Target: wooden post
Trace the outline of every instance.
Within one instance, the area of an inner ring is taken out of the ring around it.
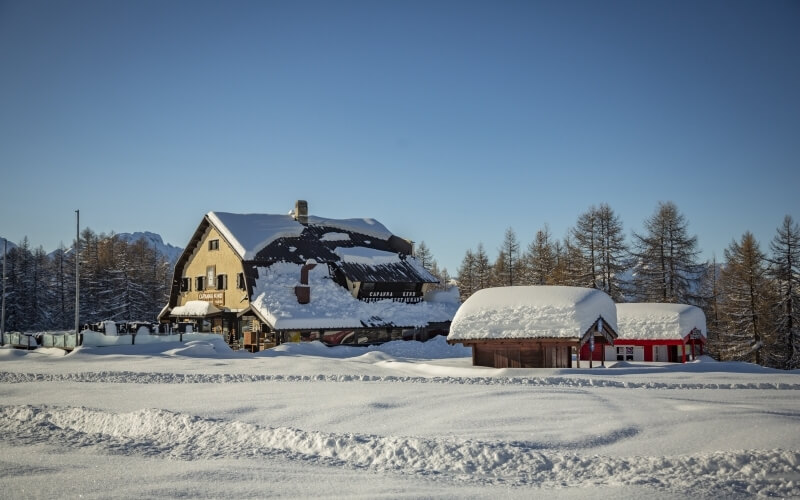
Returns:
[[[604,338],[604,342],[601,345],[602,351],[601,356],[601,366],[604,367],[605,367],[605,348],[606,342]]]

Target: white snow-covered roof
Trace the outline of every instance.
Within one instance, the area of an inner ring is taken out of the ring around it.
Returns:
[[[253,260],[258,252],[277,239],[284,237],[299,237],[303,231],[304,225],[300,223],[290,215],[266,214],[238,214],[222,212],[208,212],[208,217],[243,260]],[[308,225],[327,227],[353,232],[384,240],[388,240],[393,234],[380,223],[373,219],[328,219],[315,216],[308,216]],[[327,233],[328,239],[323,241],[334,241],[330,238],[344,240],[347,235],[343,233]]]
[[[390,264],[400,262],[400,257],[397,253],[384,251],[366,247],[338,247],[334,249],[334,253],[338,255],[342,262],[367,265],[373,265]]]
[[[194,301],[187,301],[184,305],[173,308],[170,314],[171,316],[188,317],[204,317],[210,314],[214,314],[222,311],[210,302],[204,301],[196,300]]]
[[[480,290],[468,298],[459,309],[452,322],[447,340],[555,338],[580,338],[601,317],[612,330],[617,331],[616,309],[612,299],[602,291],[587,288],[560,286],[513,286]]]
[[[232,246],[243,260],[251,260],[255,258],[256,254],[270,243],[281,237],[299,237],[305,227],[288,215],[258,214],[238,214],[222,212],[209,212],[207,216],[218,230]]]
[[[259,277],[256,281],[250,304],[276,330],[307,329],[361,328],[367,325],[393,325],[399,327],[421,327],[431,323],[451,320],[458,306],[458,302],[446,301],[424,301],[414,304],[385,300],[374,302],[364,302],[352,296],[350,292],[330,279],[327,266],[319,266],[309,271],[309,281],[311,300],[309,304],[299,304],[293,289],[299,282],[301,265],[292,263],[277,263],[267,267],[258,267]]]
[[[617,307],[617,314],[619,339],[664,340],[679,340],[685,338],[695,327],[705,336],[707,336],[705,315],[701,309],[695,306],[682,304],[660,303],[619,303]]]

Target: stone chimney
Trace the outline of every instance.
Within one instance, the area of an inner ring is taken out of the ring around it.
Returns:
[[[307,224],[308,220],[308,204],[306,200],[297,200],[295,204],[295,210],[294,208],[293,218],[299,222],[303,224]]]

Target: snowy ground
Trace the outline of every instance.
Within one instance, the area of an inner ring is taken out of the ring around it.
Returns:
[[[506,497],[727,498],[759,496],[800,497],[800,372],[779,372],[750,365],[703,360],[685,365],[634,364],[596,369],[495,369],[472,367],[466,349],[446,345],[441,338],[428,343],[394,342],[378,348],[326,347],[319,344],[287,345],[256,355],[234,352],[217,340],[115,347],[84,347],[69,355],[49,348],[29,352],[0,348],[0,490],[5,498],[211,497],[488,498]]]

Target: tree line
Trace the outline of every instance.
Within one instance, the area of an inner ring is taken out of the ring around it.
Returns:
[[[707,350],[715,359],[750,361],[766,366],[788,369],[800,368],[800,228],[790,215],[785,216],[766,252],[748,230],[724,250],[724,260],[700,262],[697,236],[690,234],[688,221],[673,202],[660,202],[652,215],[644,219],[642,231],[633,231],[630,241],[625,236],[621,219],[607,203],[589,207],[561,239],[553,237],[546,223],[524,249],[514,230],[508,227],[495,259],[491,261],[482,243],[466,251],[455,278],[463,301],[482,288],[521,285],[559,285],[589,287],[604,291],[616,302],[656,302],[689,304],[701,307],[706,314],[708,334]],[[446,270],[440,272],[430,251],[423,241],[416,253],[425,255],[423,264],[445,283],[451,281]]]
[[[129,242],[115,235],[97,234],[87,227],[80,234],[80,325],[106,320],[125,320],[154,321],[168,299],[173,269],[167,257],[142,239]],[[26,236],[19,245],[9,250],[6,259],[6,331],[72,330],[75,324],[75,242],[70,249],[62,245],[55,251],[48,255],[41,246],[32,249]]]

